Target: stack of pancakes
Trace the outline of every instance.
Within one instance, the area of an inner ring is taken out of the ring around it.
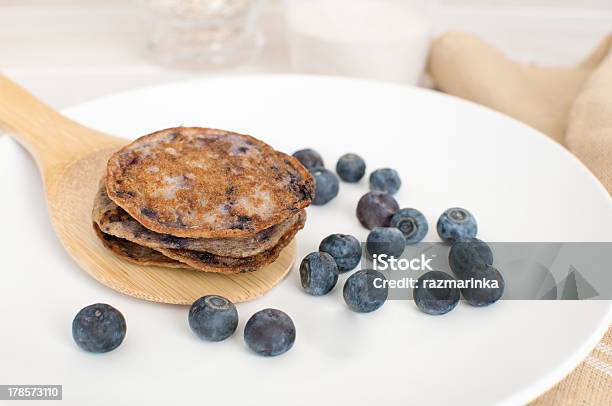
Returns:
[[[121,257],[139,264],[178,268],[188,268],[209,272],[232,273],[254,271],[274,261],[304,225],[306,218],[304,208],[310,204],[314,193],[314,181],[308,171],[294,158],[275,150],[261,141],[249,136],[213,129],[180,127],[163,130],[140,138],[112,155],[108,162],[106,175],[102,179],[94,203],[93,214],[94,228],[105,246]]]

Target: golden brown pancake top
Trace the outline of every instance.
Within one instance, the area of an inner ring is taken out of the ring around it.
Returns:
[[[115,153],[108,162],[106,187],[109,197],[145,227],[156,232],[182,237],[206,238],[217,237],[234,237],[251,235],[281,222],[310,204],[314,193],[314,182],[308,171],[294,158],[277,151],[261,141],[249,136],[220,130],[190,127],[180,127],[163,130],[142,137]]]

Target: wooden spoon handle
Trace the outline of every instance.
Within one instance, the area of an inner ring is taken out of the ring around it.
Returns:
[[[45,172],[61,167],[79,157],[117,142],[117,138],[109,136],[83,126],[65,117],[36,98],[11,80],[0,74],[0,128],[6,131],[28,150],[35,158],[41,170]]]

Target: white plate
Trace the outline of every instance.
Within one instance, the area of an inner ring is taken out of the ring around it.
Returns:
[[[302,292],[296,270],[275,290],[257,301],[239,305],[240,323],[238,332],[225,342],[212,344],[199,341],[187,328],[187,307],[154,304],[123,296],[97,283],[75,265],[61,247],[47,219],[39,177],[31,159],[9,139],[1,139],[0,162],[3,264],[0,285],[1,384],[64,384],[64,404],[218,404],[315,405],[320,404],[449,405],[520,405],[551,387],[586,356],[611,322],[611,302],[529,302],[505,301],[480,310],[463,304],[442,318],[421,314],[412,302],[390,301],[378,311],[367,315],[350,313],[340,297],[345,274],[332,294],[317,299]],[[96,100],[68,110],[68,114],[87,125],[131,139],[160,128],[181,125],[210,126],[252,134],[287,152],[309,146],[321,151],[330,168],[345,151],[363,154],[370,169],[385,166],[397,167],[405,183],[397,196],[401,205],[420,208],[432,224],[444,209],[459,205],[470,209],[478,218],[482,239],[493,241],[612,241],[612,201],[604,189],[586,169],[564,149],[524,124],[473,104],[425,90],[345,79],[291,76],[264,76],[197,81],[144,89]],[[121,309],[128,321],[128,335],[122,346],[110,354],[92,355],[79,350],[72,341],[70,324],[80,307],[96,302],[107,302]],[[342,183],[339,197],[324,207],[310,207],[308,225],[299,235],[299,256],[315,250],[322,238],[333,232],[351,233],[363,240],[367,234],[354,217],[356,201],[368,189],[365,179],[356,185]],[[241,336],[245,322],[256,310],[276,306],[292,316],[297,327],[297,341],[290,353],[271,359],[256,356],[247,349]],[[434,226],[427,239],[436,241]]]

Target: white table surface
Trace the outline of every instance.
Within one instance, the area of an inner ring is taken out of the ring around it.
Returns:
[[[0,71],[14,79],[58,109],[100,96],[137,87],[216,74],[265,73],[291,72],[283,28],[282,9],[278,0],[267,0],[259,23],[267,37],[267,44],[259,58],[251,63],[226,70],[188,72],[163,68],[150,61],[145,50],[146,36],[134,0],[0,0]],[[579,1],[562,0],[555,6],[546,6],[552,2],[539,0],[538,7],[526,6],[529,2],[510,0],[502,2],[517,4],[500,6],[501,2],[488,2],[472,0],[442,0],[435,22],[436,32],[458,29],[474,31],[517,59],[537,63],[571,64],[581,59],[612,28],[612,6],[598,0],[583,2],[581,8],[571,7]]]

